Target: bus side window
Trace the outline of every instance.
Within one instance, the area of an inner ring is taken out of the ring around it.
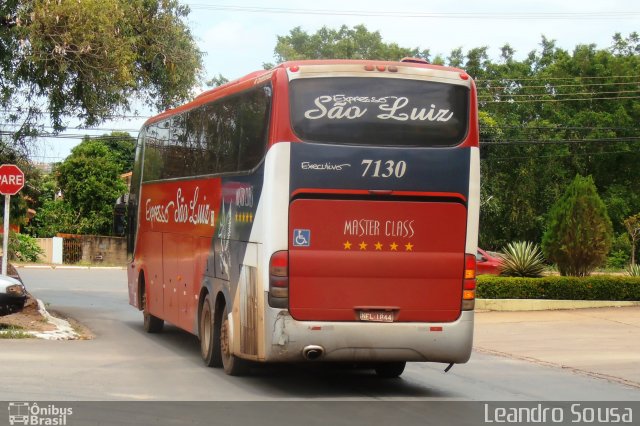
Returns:
[[[238,105],[239,98],[235,97],[219,103],[218,149],[219,163],[219,172],[233,172],[237,171],[238,141],[239,132],[238,113],[239,110]]]
[[[220,120],[218,112],[219,109],[217,104],[210,104],[205,107],[204,114],[204,124],[203,122],[204,133],[202,142],[206,151],[206,167],[207,173],[217,173],[220,171],[219,162],[219,134]]]
[[[192,175],[197,176],[212,173],[207,166],[207,160],[206,141],[204,137],[204,127],[202,119],[204,114],[203,108],[199,108],[188,112],[186,115],[185,129],[186,127],[185,144],[186,154],[190,165],[189,169]]]
[[[134,249],[136,233],[138,224],[137,223],[138,201],[140,193],[140,189],[142,169],[142,158],[145,141],[147,139],[146,132],[144,128],[139,133],[136,146],[134,167],[133,167],[129,193],[126,210],[125,232],[127,239],[127,253],[129,261],[133,260]]]
[[[245,95],[241,106],[239,115],[240,119],[240,149],[238,170],[251,170],[259,164],[265,153],[267,138],[271,88],[266,86]]]
[[[168,155],[169,129],[169,122],[166,120],[158,123],[154,126],[157,130],[156,142],[156,146],[160,155],[161,159],[161,163],[160,172],[158,178],[163,179],[170,177],[171,173],[170,155]]]
[[[143,178],[144,182],[156,180],[160,179],[163,167],[162,148],[162,142],[159,138],[159,129],[157,124],[151,124],[147,130],[145,137],[144,161]]]
[[[175,178],[189,175],[188,170],[188,162],[185,156],[185,140],[184,115],[178,115],[162,123],[167,127],[167,136],[164,140],[164,150],[165,166],[163,178]]]

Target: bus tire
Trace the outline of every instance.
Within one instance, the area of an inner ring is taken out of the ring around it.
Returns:
[[[221,367],[222,363],[220,358],[219,343],[219,334],[218,329],[214,324],[214,318],[212,314],[210,299],[209,295],[207,295],[204,300],[200,313],[199,324],[199,334],[202,359],[207,367]]]
[[[240,376],[245,375],[248,371],[248,365],[246,361],[232,354],[229,339],[229,332],[230,334],[227,307],[225,306],[221,319],[219,323],[220,328],[219,335],[219,351],[223,368],[226,374],[233,376]]]
[[[143,314],[143,318],[144,330],[148,333],[160,333],[163,329],[164,324],[164,320],[161,319],[149,313],[147,305],[147,301],[146,290],[142,292],[141,298]],[[143,283],[142,289],[145,288]]]
[[[378,376],[382,378],[396,378],[400,376],[403,372],[406,366],[406,362],[386,362],[375,365],[375,371]]]

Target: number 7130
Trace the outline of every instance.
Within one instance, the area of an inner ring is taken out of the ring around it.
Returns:
[[[376,177],[388,178],[390,177],[401,178],[405,175],[407,168],[406,161],[400,161],[396,162],[392,160],[382,160],[362,159],[361,165],[365,166],[362,175],[364,177],[368,176],[378,178]]]

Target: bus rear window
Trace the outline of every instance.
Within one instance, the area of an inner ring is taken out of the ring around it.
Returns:
[[[469,110],[469,89],[464,86],[427,81],[392,78],[325,77],[297,79],[290,83],[291,109],[291,118],[293,129],[302,140],[338,144],[396,146],[419,146],[423,147],[452,146],[462,142],[467,133]]]

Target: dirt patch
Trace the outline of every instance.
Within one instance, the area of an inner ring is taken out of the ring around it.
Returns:
[[[37,300],[29,294],[23,310],[20,312],[0,317],[0,326],[11,327],[27,332],[52,332],[57,329],[56,325],[51,323],[39,310]],[[72,318],[58,312],[48,312],[54,317],[66,320],[77,334],[79,340],[87,340],[95,338],[88,328]]]
[[[36,331],[40,332],[45,331],[52,331],[56,329],[54,325],[49,323],[45,317],[39,312],[37,301],[30,295],[29,295],[25,304],[24,309],[20,312],[0,317],[0,324],[11,326],[28,331]]]
[[[67,315],[57,311],[53,310],[54,311],[49,311],[50,315],[54,316],[54,317],[66,320],[71,326],[78,336],[77,340],[91,340],[95,338],[95,336],[90,329],[75,319]]]

